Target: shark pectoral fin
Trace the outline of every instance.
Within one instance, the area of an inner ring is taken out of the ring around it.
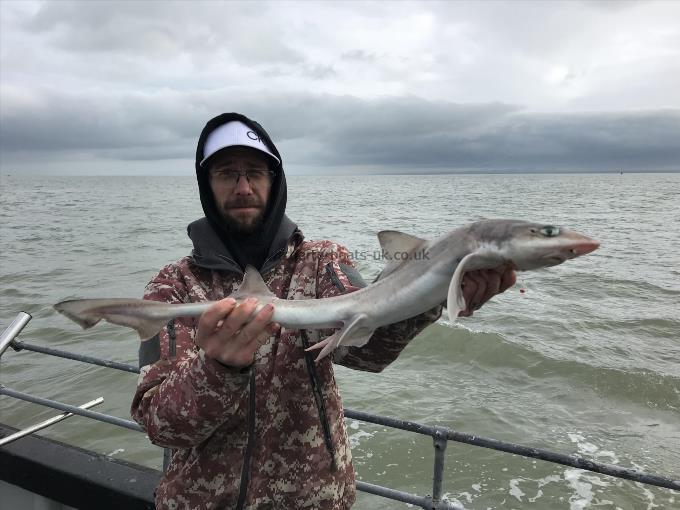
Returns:
[[[364,322],[367,317],[363,314],[359,314],[346,323],[344,327],[322,341],[315,344],[305,350],[308,351],[322,349],[315,361],[319,361],[331,352],[341,344],[347,346],[361,346],[367,343],[374,331],[373,329],[364,325]]]
[[[473,252],[465,256],[458,265],[452,277],[449,287],[447,297],[447,309],[450,321],[452,322],[456,320],[460,311],[465,310],[467,306],[461,288],[462,278],[467,266],[479,255]]]
[[[259,272],[255,267],[248,265],[246,268],[242,282],[239,287],[230,297],[237,299],[249,297],[270,298],[275,298],[276,296],[270,291]]]

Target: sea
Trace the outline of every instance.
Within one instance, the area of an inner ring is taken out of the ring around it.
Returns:
[[[382,269],[376,232],[389,228],[429,239],[481,218],[516,218],[568,227],[600,240],[598,251],[553,268],[518,274],[518,283],[468,318],[440,320],[414,339],[393,364],[378,374],[335,368],[346,407],[562,453],[680,479],[680,174],[600,174],[292,176],[288,178],[288,213],[309,239],[331,239],[348,247],[367,282]],[[191,252],[185,226],[202,215],[195,178],[188,176],[160,177],[126,176],[3,176],[0,180],[0,327],[5,328],[21,310],[34,316],[20,337],[21,341],[136,365],[139,342],[134,331],[106,324],[85,331],[51,309],[53,304],[64,299],[98,297],[141,297],[145,285],[162,266]],[[680,509],[679,492],[451,441],[446,451],[443,487],[447,499],[469,509]],[[0,360],[0,385],[78,406],[101,395],[106,401],[95,410],[128,419],[136,375],[36,353],[9,349]],[[432,494],[433,445],[430,437],[347,419],[354,462],[360,480],[420,495]],[[75,416],[38,434],[159,469],[163,455],[143,434]],[[0,421],[22,428],[58,413],[54,410],[0,395]],[[360,492],[355,509],[398,509],[410,506]]]

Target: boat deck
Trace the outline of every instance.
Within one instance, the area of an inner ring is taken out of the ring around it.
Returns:
[[[90,508],[118,510],[122,508],[129,510],[154,509],[153,493],[162,475],[159,471],[35,435],[31,435],[0,448],[0,498],[3,502],[3,508],[45,508],[52,510],[75,508]],[[0,423],[0,437],[6,437],[18,430]]]

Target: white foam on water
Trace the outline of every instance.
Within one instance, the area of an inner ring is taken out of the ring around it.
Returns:
[[[460,506],[463,510],[465,510],[465,506],[458,498],[454,497],[449,493],[444,493],[442,496],[442,500],[452,504]],[[464,494],[469,494],[467,493],[461,493]]]
[[[579,453],[585,455],[589,455],[599,461],[601,460],[613,464],[618,464],[619,460],[616,454],[612,451],[606,450],[602,450],[595,444],[587,440],[580,432],[567,434],[571,441],[576,444]]]
[[[538,489],[536,496],[532,498],[528,498],[528,501],[532,503],[539,499],[543,494],[543,491],[540,489]]]
[[[647,510],[651,510],[654,508],[661,508],[662,506],[655,503],[655,497],[653,493],[649,489],[647,486],[641,483],[635,483],[642,491],[646,499],[648,500],[647,505]],[[644,467],[634,462],[631,462],[633,468],[639,471],[645,471]]]
[[[639,484],[643,493],[648,500],[647,505],[647,510],[651,510],[655,508],[662,508],[662,505],[661,505],[654,503],[654,494],[645,486],[641,484]]]
[[[458,495],[462,498],[465,498],[468,503],[472,503],[472,495],[468,492],[462,492]]]
[[[600,487],[607,487],[612,484],[601,479],[600,477],[582,469],[566,469],[563,476],[575,493],[569,498],[570,506],[570,510],[581,510],[585,508],[590,508],[595,498],[593,490],[593,485]],[[603,503],[598,500],[597,504],[598,506]]]
[[[509,483],[510,488],[509,492],[511,496],[515,497],[519,502],[522,502],[522,497],[526,495],[518,486],[522,479],[512,479]]]
[[[569,497],[570,510],[583,510],[591,505],[593,498],[592,485],[581,480],[581,474],[585,471],[578,469],[567,469],[564,473],[564,477],[576,494]]]
[[[568,436],[573,443],[577,444],[578,449],[580,453],[593,454],[599,450],[597,446],[592,443],[587,442],[584,436],[580,433],[568,433]]]
[[[348,436],[351,448],[355,448],[359,446],[362,440],[373,437],[374,434],[361,430],[355,433]]]
[[[557,482],[561,482],[562,478],[558,475],[550,475],[536,480],[537,484],[538,482],[538,487],[541,488],[549,484],[550,483]]]

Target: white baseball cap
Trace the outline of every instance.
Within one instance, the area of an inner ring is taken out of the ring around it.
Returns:
[[[261,151],[272,157],[280,164],[279,158],[272,153],[262,141],[259,134],[241,121],[232,121],[219,126],[209,134],[204,145],[204,157],[200,164],[202,166],[213,155],[220,150],[232,146],[242,146],[251,147]]]

